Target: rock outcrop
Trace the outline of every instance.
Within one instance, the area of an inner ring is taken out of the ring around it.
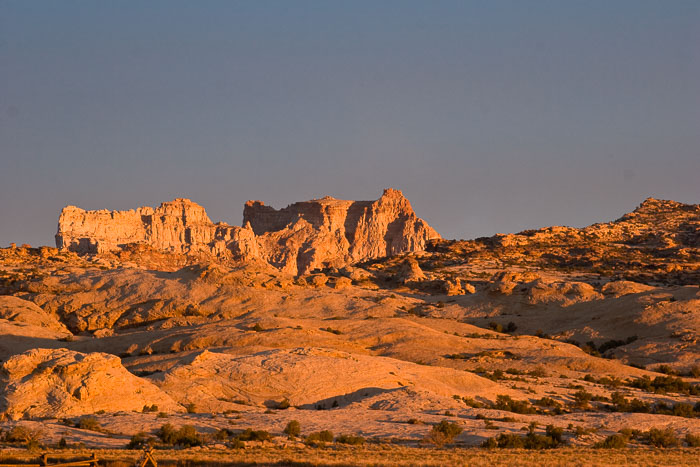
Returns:
[[[119,358],[110,354],[96,353],[85,354],[64,349],[33,349],[12,357],[0,366],[0,413],[4,413],[11,419],[42,417],[66,417],[90,414],[103,410],[110,412],[127,411],[139,411],[146,405],[157,405],[159,410],[164,412],[181,411],[181,407],[154,385],[131,374],[122,366]]]
[[[273,405],[286,398],[292,405],[305,408],[343,406],[380,393],[386,393],[408,387],[449,398],[456,394],[478,397],[493,398],[498,393],[515,393],[508,388],[476,375],[455,369],[426,366],[385,357],[369,356],[322,348],[304,347],[292,349],[276,349],[243,356],[239,356],[203,351],[169,370],[149,377],[160,388],[182,404],[196,402],[200,409],[215,412],[237,407],[232,401],[242,401],[255,405]]]
[[[73,251],[81,254],[106,252],[118,250],[133,244],[146,244],[158,249],[176,253],[191,254],[204,253],[216,256],[245,258],[258,256],[256,245],[255,236],[250,228],[229,226],[224,223],[213,224],[207,215],[203,207],[187,199],[179,198],[170,202],[162,203],[158,208],[144,207],[128,211],[110,211],[106,210],[88,211],[72,206],[65,207],[60,215],[56,237],[56,244],[59,249]]]
[[[38,306],[32,302],[13,296],[0,296],[0,319],[46,328],[61,333],[70,334],[66,327],[54,317],[45,312]]]
[[[56,242],[58,248],[84,254],[102,253],[119,250],[134,244],[145,244],[160,250],[189,255],[206,255],[221,259],[244,260],[260,259],[287,273],[302,274],[317,268],[336,267],[364,260],[424,249],[428,241],[440,238],[439,234],[414,213],[408,200],[398,190],[387,189],[377,201],[347,201],[326,197],[321,199],[295,203],[283,209],[277,210],[258,201],[247,201],[244,210],[243,227],[230,226],[224,223],[212,224],[203,207],[187,199],[181,198],[162,204],[157,208],[144,207],[129,211],[88,211],[72,206],[65,207],[60,215]]]

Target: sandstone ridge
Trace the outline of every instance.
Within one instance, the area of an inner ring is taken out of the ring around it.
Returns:
[[[277,210],[259,201],[249,201],[245,204],[243,227],[211,222],[202,206],[183,198],[163,203],[158,208],[144,207],[128,211],[87,211],[74,206],[67,206],[61,211],[55,243],[59,249],[85,254],[95,254],[118,251],[132,245],[147,245],[159,250],[188,255],[201,255],[226,260],[249,261],[262,260],[287,273],[302,274],[317,268],[341,266],[350,263],[424,249],[429,240],[441,238],[439,234],[424,221],[416,216],[409,202],[399,190],[387,189],[377,201],[354,201],[338,200],[330,197],[295,203],[283,209]]]

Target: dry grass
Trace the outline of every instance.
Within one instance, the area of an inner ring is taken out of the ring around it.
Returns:
[[[696,465],[700,455],[700,448],[670,449],[636,449],[602,450],[567,448],[537,452],[521,450],[445,449],[407,447],[391,445],[357,447],[337,446],[327,448],[307,448],[297,447],[289,448],[266,446],[237,450],[205,449],[171,450],[159,450],[154,453],[161,466],[176,465],[190,465],[220,467],[226,465],[307,465],[330,466],[357,465],[398,466],[468,465],[473,466],[508,465],[526,466],[530,465],[565,466],[575,465],[596,466],[634,465],[639,467],[664,465],[671,466]],[[139,451],[95,450],[71,451],[49,452],[50,460],[60,457],[88,457],[94,452],[112,467],[124,467],[132,465],[139,455]],[[13,450],[0,451],[0,462],[37,460],[37,454]]]

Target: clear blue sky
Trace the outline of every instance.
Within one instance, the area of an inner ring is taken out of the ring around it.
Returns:
[[[257,198],[275,206],[326,195],[349,199],[376,199],[387,186],[403,190],[418,213],[447,238],[466,238],[550,225],[580,226],[620,217],[648,196],[700,203],[700,0],[442,1],[263,1],[0,1],[0,247],[11,242],[52,245],[60,208],[71,203],[87,209],[128,209],[186,196],[203,205],[213,220],[240,224],[244,201]]]

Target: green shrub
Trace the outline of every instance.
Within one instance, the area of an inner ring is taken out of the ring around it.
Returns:
[[[564,429],[559,427],[556,427],[552,425],[548,425],[547,424],[545,434],[553,440],[558,444],[562,444],[564,443],[563,439],[563,435]]]
[[[176,436],[177,431],[173,425],[168,422],[160,427],[156,434],[159,439],[165,444],[170,445],[174,445],[177,440],[177,434]]]
[[[355,435],[341,435],[336,438],[336,443],[352,445],[365,445],[365,438],[361,436]]]
[[[506,395],[497,395],[496,402],[494,406],[495,409],[508,411],[521,414],[531,414],[537,411],[532,407],[528,401],[521,401],[513,400],[510,396]]]
[[[574,395],[574,404],[573,402],[574,407],[586,410],[589,406],[589,403],[594,396],[589,392],[584,389],[579,389]]]
[[[658,447],[676,447],[680,445],[680,440],[675,435],[674,431],[669,427],[662,430],[661,429],[653,428],[643,435],[643,440],[649,444]]]
[[[286,426],[283,432],[289,436],[289,438],[293,438],[299,436],[301,432],[300,423],[296,420],[291,420]]]
[[[306,441],[305,439],[306,444],[315,445],[322,445],[326,443],[332,442],[334,438],[332,431],[326,430],[322,430],[324,431],[316,432],[312,433],[307,436]]]
[[[474,408],[480,408],[485,407],[483,403],[477,401],[470,397],[462,397],[462,401],[464,402],[466,406]]]
[[[463,430],[457,423],[446,421],[448,420],[442,420],[441,422],[433,426],[426,439],[426,441],[439,446],[452,442],[456,436],[460,434]]]
[[[525,438],[517,434],[513,433],[501,433],[496,437],[487,439],[483,444],[482,442],[482,447],[491,448],[521,449],[525,447]]]
[[[620,449],[626,447],[628,442],[629,438],[621,434],[615,434],[609,436],[604,440],[594,444],[594,448],[613,449]]]
[[[550,397],[542,397],[542,398],[534,402],[534,404],[539,406],[546,407],[561,407],[561,404],[557,401],[553,399]]]
[[[555,427],[549,424],[546,428],[545,435],[540,435],[534,432],[537,426],[537,422],[532,422],[527,428],[528,434],[523,436],[513,433],[502,433],[496,437],[487,439],[482,443],[482,447],[489,448],[522,449],[522,448],[535,450],[550,449],[556,448],[567,443],[563,439],[563,428]]]
[[[237,438],[235,438],[231,441],[230,446],[231,448],[236,449],[241,449],[245,448],[245,443],[239,439]]]
[[[687,433],[685,437],[685,441],[688,446],[691,447],[700,447],[700,434],[696,435],[690,434],[692,433]]]
[[[38,429],[31,429],[21,425],[17,425],[4,434],[3,439],[5,442],[12,443],[24,443],[27,448],[35,448],[39,446],[39,440],[43,434],[42,430]]]
[[[644,390],[648,392],[661,393],[673,392],[691,395],[700,395],[700,385],[686,382],[681,378],[676,376],[656,376],[653,380],[647,375],[629,382],[628,386]]]
[[[242,441],[267,441],[271,439],[271,435],[267,431],[263,430],[252,430],[250,427],[245,430],[236,437],[236,438]]]
[[[190,425],[185,425],[177,431],[178,437],[176,444],[180,446],[188,447],[199,446],[203,444],[203,441],[201,437],[197,432],[194,426]]]
[[[501,324],[491,321],[493,322],[489,322],[488,326],[494,331],[499,333],[503,332],[503,327]]]
[[[140,432],[133,435],[132,436],[129,443],[127,444],[126,448],[132,450],[136,449],[140,449],[146,445],[152,445],[155,443],[155,439],[151,437],[147,437],[146,432]]]
[[[96,418],[91,416],[90,416],[80,418],[78,425],[78,428],[92,431],[101,432],[102,430],[101,426]]]
[[[214,435],[214,439],[218,441],[225,441],[229,439],[233,434],[232,430],[226,429],[219,429]]]
[[[688,418],[694,418],[696,415],[692,405],[685,403],[678,403],[673,406],[672,413],[675,417],[676,416]]]
[[[186,447],[199,446],[203,444],[203,440],[194,427],[190,425],[185,425],[178,430],[176,430],[174,426],[168,423],[166,423],[160,427],[157,433],[158,438],[166,445],[173,445]]]

